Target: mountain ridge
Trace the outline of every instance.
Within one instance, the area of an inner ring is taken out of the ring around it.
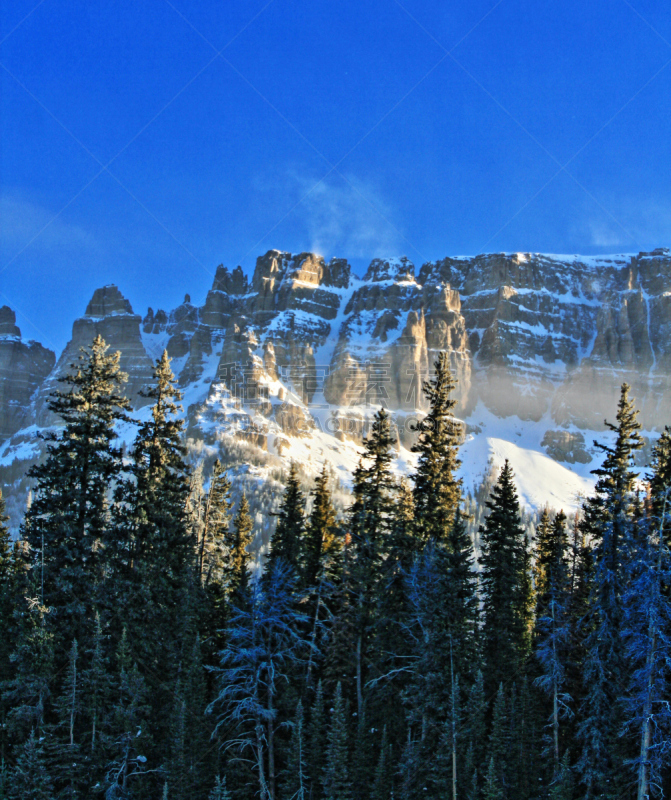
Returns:
[[[412,424],[425,409],[421,388],[439,351],[446,350],[456,379],[457,414],[467,423],[465,437],[488,434],[480,418],[517,421],[533,434],[531,448],[580,477],[587,489],[593,435],[604,435],[603,417],[612,417],[621,382],[629,381],[640,408],[643,427],[652,436],[671,416],[671,253],[660,247],[648,253],[590,257],[524,253],[448,257],[416,267],[408,258],[373,259],[362,279],[355,275],[346,259],[272,250],[259,257],[252,277],[220,265],[202,306],[193,304],[189,296],[172,311],[150,309],[141,317],[114,283],[96,290],[59,358],[38,344],[23,342],[10,309],[0,309],[0,473],[7,484],[17,480],[23,466],[40,456],[36,432],[55,423],[45,403],[80,348],[99,334],[121,355],[122,369],[129,374],[127,392],[139,414],[145,402],[137,392],[151,380],[152,361],[166,348],[183,395],[188,437],[213,449],[226,435],[283,462],[295,457],[316,468],[326,452],[344,468],[354,464],[371,411],[382,404],[393,413],[402,464],[411,464]],[[11,367],[23,358],[23,372]]]

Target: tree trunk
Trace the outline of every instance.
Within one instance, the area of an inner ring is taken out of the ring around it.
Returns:
[[[357,703],[358,719],[361,719],[363,712],[363,685],[362,687],[363,677],[362,673],[363,671],[362,659],[363,655],[363,633],[360,631],[357,638],[356,661],[356,674],[357,696]]]
[[[268,755],[268,772],[269,794],[270,800],[275,800],[276,786],[274,748],[274,724],[273,715],[274,709],[272,688],[270,688],[268,695],[268,703],[269,719],[267,725]]]
[[[559,768],[559,724],[558,701],[558,690],[556,674],[553,674],[553,716],[552,720],[555,769],[555,775]],[[556,672],[557,655],[556,648],[555,613],[554,601],[551,603],[552,615],[553,637],[553,659],[554,663],[553,672]]]

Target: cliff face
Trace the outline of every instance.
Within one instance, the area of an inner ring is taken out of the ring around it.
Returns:
[[[56,354],[34,341],[22,341],[20,329],[16,324],[15,312],[3,305],[0,309],[0,442],[5,440],[24,426],[31,424],[29,409],[31,398],[54,366]]]
[[[140,334],[141,316],[134,314],[130,304],[115,285],[109,285],[95,291],[86,309],[85,314],[73,323],[72,338],[63,351],[54,368],[41,386],[36,398],[34,414],[37,425],[49,425],[55,422],[47,407],[48,395],[60,386],[59,379],[70,371],[70,365],[77,362],[81,347],[90,345],[96,335],[101,335],[110,348],[110,352],[121,351],[120,367],[128,376],[128,381],[125,385],[125,391],[135,407],[139,407],[145,403],[138,393],[152,378],[152,363],[143,345]]]
[[[142,321],[115,285],[97,290],[53,370],[54,355],[37,344],[22,342],[12,312],[0,310],[0,437],[6,438],[30,424],[51,424],[45,400],[82,347],[98,333],[122,355],[121,366],[129,375],[127,390],[137,408],[142,402],[137,393],[151,378],[152,362],[166,347],[183,392],[189,435],[211,441],[229,434],[280,456],[290,440],[316,441],[324,430],[342,442],[360,442],[366,417],[380,404],[393,411],[402,445],[411,443],[410,427],[402,424],[424,411],[421,383],[430,375],[437,353],[446,349],[457,382],[457,413],[467,420],[477,406],[500,418],[514,416],[546,426],[538,441],[544,453],[567,463],[588,463],[591,437],[578,431],[600,431],[604,415],[612,415],[622,381],[631,383],[645,429],[661,428],[671,417],[671,254],[663,249],[631,256],[589,257],[520,253],[451,258],[424,264],[418,272],[408,259],[374,259],[363,278],[354,276],[346,260],[272,250],[259,258],[250,281],[239,268],[219,267],[203,305],[194,304],[189,297],[173,311],[149,310]]]

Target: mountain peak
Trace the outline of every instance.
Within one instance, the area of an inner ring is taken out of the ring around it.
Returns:
[[[6,305],[0,307],[0,335],[9,336],[15,336],[20,338],[21,334],[19,327],[16,324],[16,315],[14,311]]]
[[[99,318],[122,314],[134,314],[130,303],[122,294],[115,284],[110,284],[103,287],[96,289],[86,308],[85,316]]]

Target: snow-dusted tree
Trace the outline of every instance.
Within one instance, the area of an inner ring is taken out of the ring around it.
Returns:
[[[480,529],[482,548],[481,563],[482,567],[483,623],[482,635],[486,685],[492,694],[500,683],[509,681],[524,661],[528,639],[528,576],[524,575],[528,564],[525,531],[521,524],[519,502],[510,465],[507,459],[486,505],[489,513]]]
[[[453,413],[457,401],[451,396],[457,384],[450,371],[448,354],[442,351],[434,365],[436,377],[423,383],[423,392],[429,404],[427,416],[417,425],[418,441],[411,449],[418,454],[417,470],[414,476],[414,500],[416,511],[416,529],[423,541],[433,540],[439,541],[447,537],[461,501],[461,480],[455,476],[460,465],[458,453],[462,424],[456,420]]]
[[[120,391],[127,377],[119,368],[120,353],[108,354],[108,345],[98,335],[89,347],[81,347],[79,358],[61,380],[68,389],[55,391],[50,397],[48,409],[62,420],[64,427],[57,432],[47,434],[47,456],[44,462],[31,468],[27,474],[35,481],[34,497],[24,521],[23,535],[29,546],[31,568],[40,574],[41,602],[55,610],[48,620],[65,643],[75,638],[85,642],[87,618],[91,615],[101,574],[101,543],[111,534],[108,510],[109,493],[122,470],[121,450],[114,447],[116,422],[127,419],[128,401]],[[62,649],[63,655],[68,651],[66,644]]]
[[[269,554],[266,567],[269,571],[279,559],[283,560],[294,569],[298,569],[300,557],[301,541],[304,535],[305,525],[305,500],[300,485],[296,463],[292,461],[285,491],[282,500],[275,530],[272,535]]]
[[[635,407],[629,396],[629,386],[623,383],[617,414],[617,424],[605,423],[616,434],[613,446],[598,445],[605,455],[602,467],[594,472],[598,476],[594,496],[585,503],[583,525],[587,536],[594,542],[594,574],[584,626],[586,633],[583,678],[585,694],[580,708],[578,734],[582,747],[578,767],[587,797],[614,796],[621,790],[622,756],[618,751],[618,735],[623,723],[621,699],[626,688],[626,668],[622,636],[623,596],[628,580],[628,543],[633,533],[633,515],[636,504],[634,490],[637,474],[632,469],[634,454],[642,445]]]
[[[351,598],[351,621],[355,639],[350,645],[354,651],[356,678],[357,714],[362,715],[364,708],[364,685],[366,681],[369,661],[368,649],[375,620],[377,590],[383,574],[383,565],[388,555],[392,542],[390,534],[392,529],[394,504],[397,485],[391,470],[394,440],[392,436],[389,414],[382,408],[375,414],[370,434],[364,441],[364,455],[354,474],[353,496],[354,500],[349,513],[348,527],[352,552],[345,577]]]
[[[220,653],[221,667],[216,670],[220,687],[219,694],[209,709],[218,715],[217,731],[228,736],[223,745],[227,750],[236,749],[243,754],[250,753],[252,765],[257,774],[260,797],[264,800],[275,800],[277,780],[275,734],[279,724],[277,702],[280,689],[297,667],[306,662],[311,645],[303,636],[307,619],[295,600],[296,575],[288,564],[278,562],[266,575],[265,579],[252,584],[248,607],[235,611],[231,619],[226,647]]]
[[[627,689],[625,730],[636,742],[638,757],[630,764],[636,775],[638,800],[662,796],[662,770],[671,763],[671,616],[671,598],[668,593],[671,582],[671,554],[665,534],[671,520],[671,430],[667,427],[653,451],[653,463],[651,515],[640,528],[640,535],[635,540],[629,564],[631,580],[624,598],[623,638],[626,644],[629,678]]]
[[[215,460],[208,490],[204,495],[201,502],[202,514],[197,546],[197,569],[202,587],[207,587],[213,584],[223,584],[226,563],[229,556],[229,548],[226,541],[230,522],[230,511],[232,504],[230,497],[231,485],[219,460]]]
[[[535,656],[542,672],[536,679],[536,683],[550,699],[549,725],[551,732],[551,750],[553,757],[553,784],[560,779],[561,771],[560,734],[560,721],[564,718],[573,716],[572,701],[565,688],[571,629],[569,612],[570,596],[570,577],[568,559],[568,547],[565,515],[560,511],[552,522],[545,515],[538,536],[539,547],[536,568],[538,577],[537,582],[536,624],[534,640]]]

